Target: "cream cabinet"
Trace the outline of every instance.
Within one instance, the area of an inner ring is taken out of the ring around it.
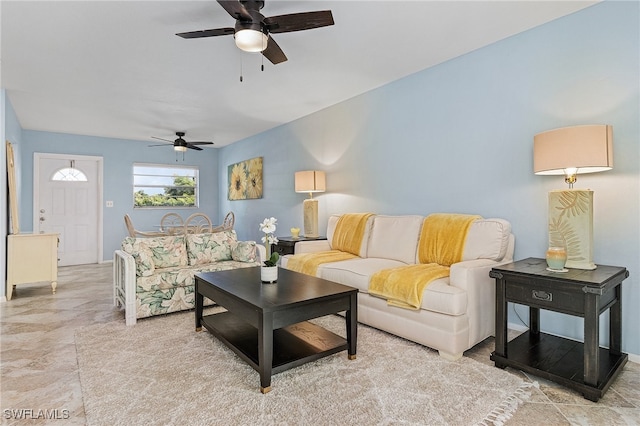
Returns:
[[[42,234],[16,234],[8,235],[7,266],[7,300],[11,300],[15,286],[19,284],[47,281],[51,283],[52,291],[55,295],[57,283],[57,265],[58,233],[44,233]]]

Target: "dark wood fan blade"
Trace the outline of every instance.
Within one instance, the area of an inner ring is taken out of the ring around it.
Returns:
[[[148,147],[153,147],[164,146],[166,147],[173,146],[173,142],[172,141],[170,145],[168,144],[160,144],[148,145]]]
[[[173,140],[169,140],[162,138],[152,136],[153,139],[155,139],[164,141],[172,143],[174,143],[174,141]]]
[[[266,49],[262,51],[263,56],[275,65],[282,62],[287,61],[287,57],[279,46],[270,35],[267,45]]]
[[[270,33],[278,33],[291,32],[312,29],[327,26],[334,25],[334,22],[332,14],[330,10],[325,11],[305,12],[292,14],[288,14],[268,17],[264,19],[264,23],[267,27]]]
[[[204,30],[188,32],[178,33],[176,35],[186,39],[198,38],[229,35],[234,35],[234,28],[227,27],[229,28],[223,28]]]
[[[201,150],[203,149],[199,147],[194,145],[193,143],[187,143],[186,146],[187,148],[197,150]]]
[[[196,141],[194,142],[188,142],[188,144],[195,145],[211,145],[215,143],[208,141]]]
[[[235,19],[246,21],[252,21],[252,17],[244,6],[240,2],[236,0],[230,1],[222,0],[218,0],[218,3]]]

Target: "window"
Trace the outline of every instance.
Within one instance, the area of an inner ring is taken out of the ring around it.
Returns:
[[[75,168],[72,167],[68,168],[63,168],[58,170],[53,176],[51,180],[54,181],[83,182],[87,182],[88,180],[86,176],[83,172]]]
[[[173,207],[198,207],[198,167],[144,164],[134,164],[133,171],[133,188],[134,208]]]

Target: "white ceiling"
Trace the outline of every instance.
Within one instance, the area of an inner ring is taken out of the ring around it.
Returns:
[[[317,10],[332,9],[335,26],[273,36],[290,60],[275,66],[265,59],[265,71],[260,71],[262,55],[245,53],[237,49],[231,36],[186,40],[174,35],[179,32],[234,26],[234,21],[216,1],[7,1],[0,2],[1,24],[1,80],[23,129],[120,138],[150,142],[152,136],[173,139],[174,131],[187,131],[186,141],[212,140],[220,147],[304,116],[385,84],[591,5],[594,1],[288,1],[267,0],[262,13],[266,16]],[[244,82],[238,81],[242,66]]]

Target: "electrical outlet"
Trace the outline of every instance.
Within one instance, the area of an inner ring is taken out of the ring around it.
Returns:
[[[113,201],[106,201],[106,207],[108,208],[112,208],[114,205]]]

